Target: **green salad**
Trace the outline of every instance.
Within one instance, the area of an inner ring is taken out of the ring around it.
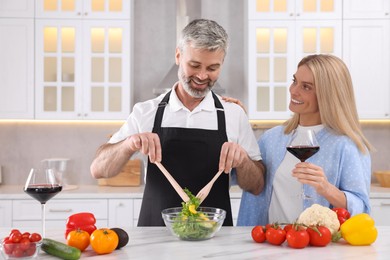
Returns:
[[[218,224],[215,220],[210,220],[205,213],[197,210],[200,204],[200,199],[196,198],[187,188],[183,190],[186,192],[190,199],[188,202],[182,202],[182,210],[176,218],[174,222],[172,227],[174,231],[181,239],[190,240],[200,240],[209,238],[212,233],[218,228]]]

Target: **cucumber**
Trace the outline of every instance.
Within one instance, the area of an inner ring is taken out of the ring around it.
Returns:
[[[74,247],[69,246],[65,244],[51,239],[45,238],[43,238],[42,241],[41,249],[48,254],[52,255],[65,260],[76,260],[80,259],[81,254],[80,250]]]

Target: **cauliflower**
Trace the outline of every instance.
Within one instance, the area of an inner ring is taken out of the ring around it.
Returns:
[[[312,206],[306,209],[302,212],[298,218],[297,223],[299,223],[304,224],[308,226],[315,225],[320,225],[325,226],[330,230],[332,234],[334,234],[339,230],[340,224],[337,215],[338,214],[329,208],[318,204],[313,204]]]

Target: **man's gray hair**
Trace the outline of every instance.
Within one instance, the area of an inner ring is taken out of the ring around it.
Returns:
[[[181,37],[178,44],[178,47],[182,52],[187,44],[194,48],[201,49],[206,49],[210,51],[223,50],[226,56],[228,45],[228,36],[224,28],[214,21],[205,19],[196,19],[191,22],[183,29],[181,33]]]

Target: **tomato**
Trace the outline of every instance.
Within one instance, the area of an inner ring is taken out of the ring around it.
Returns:
[[[19,258],[23,256],[24,254],[24,252],[21,248],[17,247],[12,251],[12,256],[16,258]]]
[[[83,251],[89,246],[90,242],[90,236],[88,232],[80,229],[76,230],[70,231],[67,237],[67,245],[75,247]]]
[[[115,250],[119,242],[119,239],[117,233],[107,228],[96,229],[91,235],[90,240],[91,248],[98,254],[106,254],[110,253]]]
[[[29,239],[30,238],[24,237],[20,240],[19,245],[19,247],[24,251],[28,249],[29,248],[31,243]]]
[[[36,233],[32,233],[29,238],[30,242],[37,242],[41,240],[42,238],[40,234]]]
[[[36,247],[35,243],[31,243],[29,248],[25,251],[25,255],[28,256],[32,256],[36,251]]]
[[[310,238],[308,233],[305,228],[299,227],[293,227],[287,232],[286,237],[286,239],[289,247],[299,249],[306,247],[308,245],[309,245]]]
[[[270,226],[266,231],[266,240],[271,244],[276,245],[280,245],[285,241],[286,237],[286,233],[284,230],[277,226]]]
[[[308,233],[310,238],[310,245],[312,246],[323,247],[327,245],[331,242],[332,236],[331,232],[330,231],[327,227],[323,226],[317,226],[315,227],[309,227],[307,230]]]
[[[341,226],[346,220],[350,218],[350,214],[347,209],[341,208],[332,208],[332,210],[336,212],[340,225]]]
[[[288,224],[286,225],[285,225],[283,229],[284,229],[286,233],[287,235],[287,232],[293,228],[293,224]]]
[[[258,243],[262,243],[266,240],[265,231],[265,227],[263,226],[254,226],[251,232],[252,237],[254,241]]]
[[[20,242],[22,238],[22,234],[18,231],[16,232],[12,232],[9,237],[10,240],[14,243],[18,243]]]
[[[22,234],[22,238],[29,238],[30,234],[29,232],[25,232]]]
[[[14,245],[11,240],[7,239],[8,240],[4,240],[3,243],[4,252],[8,255],[11,255],[14,248]]]

